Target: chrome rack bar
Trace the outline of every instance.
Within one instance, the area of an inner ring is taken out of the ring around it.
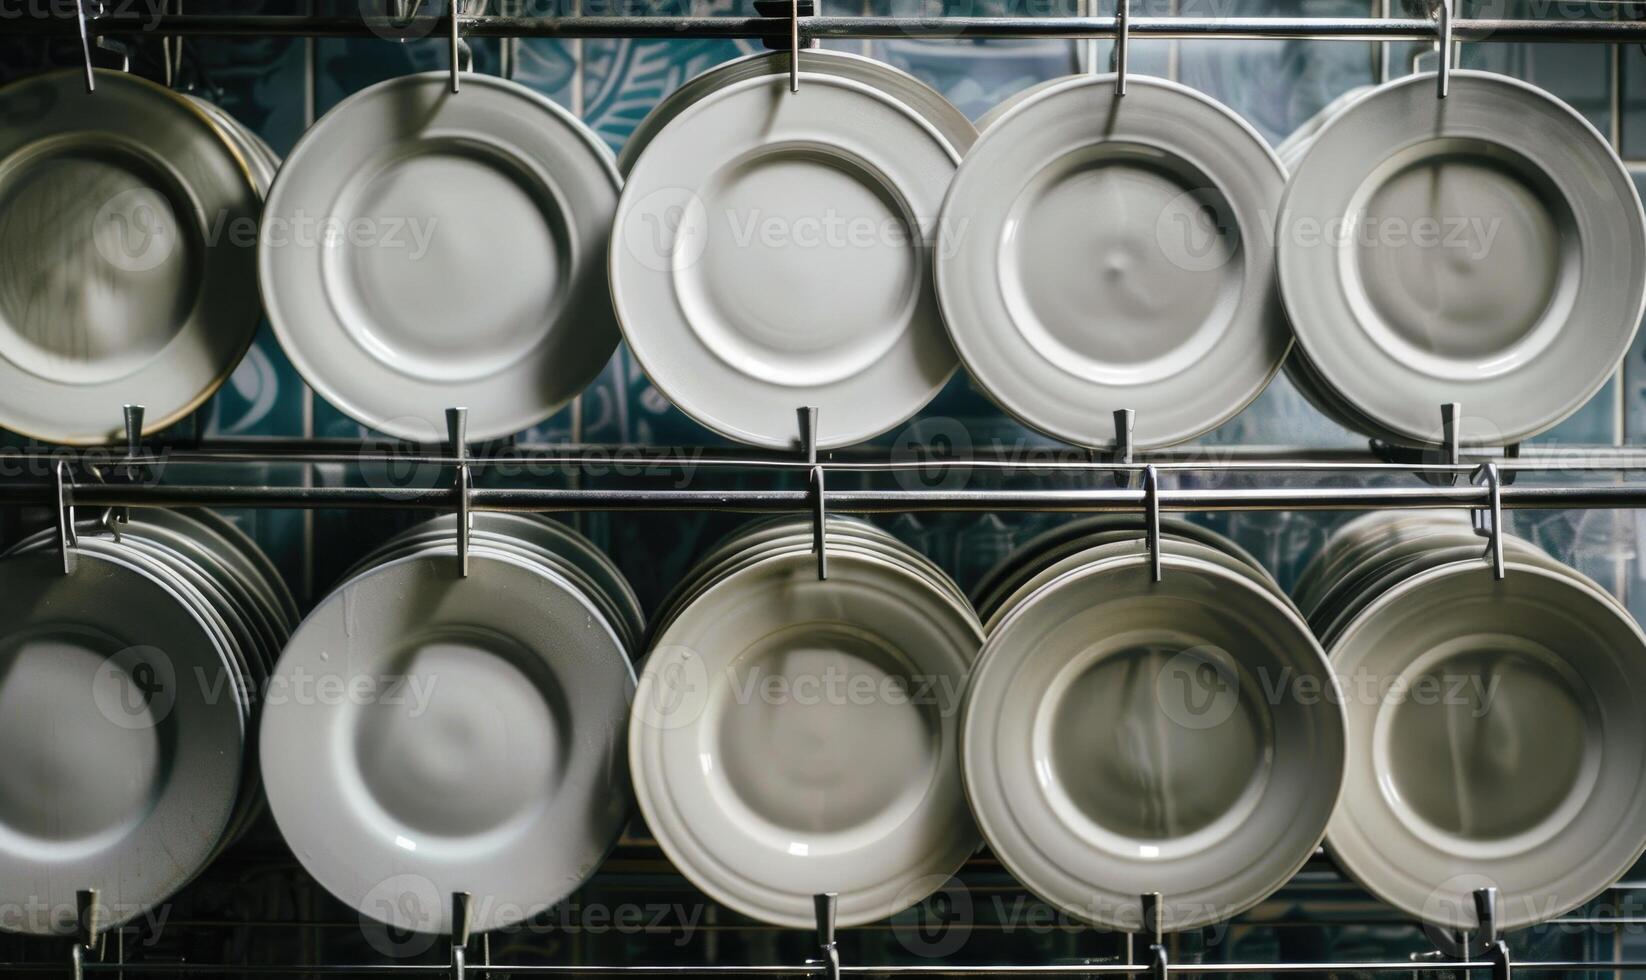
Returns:
[[[782,39],[785,47],[793,29],[802,45],[817,38],[917,38],[966,39],[989,38],[1114,38],[1122,28],[1116,17],[976,17],[814,16],[792,27],[790,17],[599,16],[550,17],[481,15],[463,18],[463,33],[469,38],[583,38]],[[118,12],[87,17],[87,37],[146,34],[236,37],[376,37],[387,26],[424,37],[449,24],[449,16],[421,16],[405,21],[379,17],[289,14],[161,14]],[[1316,40],[1436,41],[1442,28],[1431,18],[1320,17],[1129,17],[1125,27],[1129,38],[1311,39]],[[1450,22],[1453,42],[1522,42],[1635,43],[1646,39],[1646,22],[1633,21],[1454,18]],[[6,33],[75,37],[76,19],[49,16],[8,19]]]
[[[70,486],[63,478],[54,483],[0,483],[0,504],[50,506],[53,500],[86,506],[275,508],[414,509],[453,511],[460,505],[449,488],[314,486],[97,485]],[[697,512],[810,514],[817,503],[811,490],[573,489],[535,488],[475,488],[468,493],[471,510],[529,512]],[[1161,512],[1213,512],[1298,510],[1478,509],[1491,506],[1491,488],[1470,485],[1454,487],[1187,488],[1157,490],[1156,497]],[[1030,490],[855,489],[827,491],[827,506],[839,512],[861,514],[952,512],[1137,513],[1148,505],[1146,491],[1123,489]],[[1646,483],[1587,486],[1500,486],[1497,493],[1501,510],[1646,508]]]
[[[166,963],[85,963],[86,974],[121,973],[131,974],[232,976],[333,975],[450,976],[450,965],[383,963],[378,964],[248,965],[180,962]],[[1502,977],[1499,964],[1489,960],[1415,962],[1166,963],[1166,975],[1243,974],[1427,974],[1455,972],[1494,971],[1494,980]],[[643,965],[571,965],[517,964],[492,966],[491,971],[507,974],[576,977],[618,976],[743,977],[828,976],[828,967],[820,962],[801,966]],[[1074,964],[1030,965],[841,965],[841,976],[888,977],[959,977],[1145,975],[1155,971],[1155,964]],[[1582,971],[1616,975],[1646,971],[1646,961],[1549,961],[1514,963],[1515,970],[1538,972]],[[35,963],[0,964],[5,974],[62,973],[60,965]]]
[[[1496,462],[1507,486],[1519,472],[1646,472],[1646,447],[1595,445],[1508,446],[1500,453],[1466,452],[1458,463],[1424,459],[1420,453],[1379,444],[1368,449],[1258,446],[1190,446],[1145,452],[1102,454],[1058,444],[1026,445],[982,450],[970,457],[930,455],[897,460],[870,446],[834,450],[824,468],[852,472],[898,472],[963,465],[979,470],[1011,472],[1116,470],[1117,486],[1134,485],[1144,465],[1154,464],[1161,472],[1329,472],[1383,474],[1434,473],[1448,476],[1469,475],[1484,461]],[[62,460],[78,466],[321,465],[394,463],[409,466],[454,466],[458,461],[447,446],[386,445],[346,439],[264,437],[178,444],[152,444],[144,454],[129,458],[120,446],[0,448],[0,475],[50,467]],[[786,469],[809,471],[812,465],[788,452],[775,453],[744,447],[672,447],[635,444],[502,444],[473,447],[465,460],[472,468],[531,465],[630,464],[661,468]]]

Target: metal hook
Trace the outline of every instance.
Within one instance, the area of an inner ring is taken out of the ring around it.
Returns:
[[[841,968],[836,939],[837,892],[828,892],[814,895],[814,912],[820,957],[819,961],[824,965],[826,973],[825,980],[840,980]]]
[[[86,11],[86,4],[89,0],[76,0],[75,8],[79,35],[81,43],[85,74],[86,90],[89,94],[95,91],[95,77],[92,50],[92,41]]]
[[[471,893],[459,891],[452,893],[451,916],[451,980],[464,980],[466,969],[466,955],[471,935]]]
[[[470,564],[469,558],[471,539],[471,493],[473,486],[466,445],[466,419],[467,409],[463,407],[453,407],[446,410],[446,416],[449,448],[455,460],[454,493],[457,498],[457,532],[456,539],[460,577],[468,577]]]
[[[1437,94],[1440,99],[1449,97],[1450,77],[1453,65],[1453,0],[1434,0],[1437,36],[1439,44],[1437,68]]]
[[[1114,471],[1113,478],[1116,486],[1125,489],[1136,487],[1138,473],[1130,467],[1134,460],[1134,443],[1135,411],[1131,409],[1118,409],[1113,412],[1115,437],[1114,462],[1129,468]]]
[[[799,0],[789,0],[789,9],[790,31],[789,37],[790,55],[790,93],[798,93],[799,89],[800,61],[800,5]]]
[[[162,51],[164,63],[164,83],[167,88],[175,88],[183,66],[183,38],[165,34],[162,38]],[[169,13],[170,4],[169,0],[162,0],[161,7],[162,14]],[[184,14],[184,0],[177,0],[177,14]]]
[[[797,410],[800,426],[801,444],[809,469],[809,488],[812,495],[813,511],[813,550],[817,558],[818,580],[827,580],[826,514],[825,501],[825,479],[823,467],[818,463],[818,422],[819,410],[815,407],[803,407]]]
[[[451,91],[454,95],[459,92],[460,82],[462,43],[460,36],[459,27],[461,8],[461,0],[450,0],[449,48],[450,62],[450,79]]]
[[[1500,581],[1505,578],[1505,570],[1502,531],[1501,485],[1497,465],[1492,462],[1484,462],[1476,470],[1471,482],[1477,485],[1484,484],[1488,489],[1488,507],[1471,511],[1472,522],[1476,534],[1489,539],[1489,545],[1485,556],[1491,563],[1494,579]]]
[[[1145,467],[1143,481],[1146,533],[1146,543],[1149,556],[1151,580],[1155,582],[1162,582],[1162,565],[1158,473],[1155,465],[1150,464]]]
[[[59,460],[55,466],[56,515],[58,546],[64,575],[72,573],[76,567],[78,541],[75,526],[73,495],[74,483],[66,460]]]
[[[1116,97],[1125,97],[1127,90],[1127,75],[1129,40],[1130,0],[1116,0],[1115,28],[1116,32],[1112,58],[1113,69],[1116,76],[1114,91]]]

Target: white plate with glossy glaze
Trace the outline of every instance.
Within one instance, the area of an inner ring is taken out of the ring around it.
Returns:
[[[1165,929],[1180,931],[1223,920],[1257,903],[1291,878],[1318,846],[1337,796],[1345,757],[1343,710],[1328,697],[1331,669],[1299,615],[1247,569],[1235,571],[1169,552],[1162,556],[1163,582],[1151,582],[1146,555],[1116,557],[1070,571],[1017,604],[991,635],[979,659],[965,701],[962,740],[968,797],[990,849],[1027,889],[1081,921],[1136,932],[1141,926],[1139,894],[1160,891]]]
[[[122,403],[146,405],[145,434],[181,420],[218,389],[248,348],[260,320],[255,244],[259,199],[250,161],[226,131],[188,98],[124,72],[99,71],[96,94],[87,93],[82,71],[51,72],[16,81],[0,89],[0,377],[0,426],[43,440],[75,444],[101,443],[120,433]]]
[[[1603,137],[1575,110],[1532,84],[1485,72],[1457,71],[1447,100],[1437,100],[1432,73],[1404,78],[1357,97],[1315,134],[1298,161],[1283,203],[1277,236],[1281,287],[1299,342],[1320,379],[1340,399],[1406,444],[1439,444],[1441,403],[1457,401],[1466,407],[1460,439],[1493,446],[1518,442],[1547,429],[1575,411],[1609,379],[1632,341],[1646,303],[1646,224],[1634,183]]]
[[[1622,608],[1578,575],[1511,556],[1501,582],[1479,558],[1442,563],[1405,578],[1353,617],[1331,644],[1332,665],[1347,696],[1351,757],[1342,800],[1330,824],[1326,843],[1337,864],[1372,893],[1403,912],[1439,926],[1467,930],[1477,927],[1472,892],[1487,885],[1499,889],[1499,925],[1511,929],[1554,918],[1588,901],[1622,876],[1646,850],[1646,727],[1637,706],[1646,693],[1646,637]]]
[[[434,933],[450,932],[450,894],[462,890],[477,896],[474,929],[493,930],[542,911],[572,892],[599,866],[627,820],[629,795],[623,741],[635,676],[620,642],[588,597],[538,564],[482,545],[474,546],[467,578],[457,576],[455,547],[430,549],[374,567],[343,584],[304,620],[280,660],[262,722],[262,763],[269,804],[283,835],[316,881],[363,914],[402,929]],[[375,697],[338,699],[285,697],[305,677],[369,686]]]
[[[448,73],[432,72],[385,81],[348,98],[311,127],[283,164],[268,198],[258,269],[271,323],[286,353],[316,392],[362,423],[396,437],[431,442],[443,439],[445,408],[468,407],[468,437],[477,441],[510,435],[540,422],[581,392],[606,365],[619,339],[604,277],[606,248],[620,183],[610,152],[581,120],[522,85],[483,75],[467,75],[461,94],[450,93]]]
[[[842,926],[885,919],[940,889],[978,844],[961,786],[957,737],[959,696],[982,636],[974,615],[916,571],[857,548],[831,554],[828,580],[818,580],[814,557],[802,550],[776,554],[727,574],[675,615],[647,658],[630,723],[631,768],[642,813],[662,848],[682,873],[717,901],[759,920],[792,927],[811,925],[814,894],[837,891]]]
[[[905,421],[931,400],[957,366],[931,290],[930,249],[942,200],[959,160],[954,147],[919,114],[894,98],[853,79],[807,72],[793,94],[784,76],[756,77],[719,88],[681,112],[658,132],[630,172],[619,208],[610,254],[612,292],[625,337],[649,379],[675,406],[705,426],[739,442],[780,449],[798,444],[797,407],[819,407],[819,447],[833,448],[863,441]]]
[[[843,51],[819,48],[800,51],[801,71],[833,75],[858,80],[904,103],[932,124],[959,153],[964,154],[976,140],[978,129],[961,111],[930,86],[911,75],[881,61]],[[656,132],[685,109],[717,89],[747,78],[772,75],[787,76],[790,70],[789,52],[759,52],[713,67],[673,90],[638,123],[617,156],[619,171],[626,175]]]
[[[7,745],[8,763],[0,772],[0,876],[6,903],[26,913],[6,926],[31,934],[74,935],[77,890],[98,888],[103,921],[111,927],[136,918],[188,883],[214,855],[242,799],[242,757],[247,735],[247,706],[234,692],[244,681],[223,646],[222,624],[210,624],[200,608],[138,559],[98,546],[80,553],[74,573],[66,576],[54,551],[10,555],[0,562],[0,607],[7,627],[0,639],[0,731]]]
[[[1002,408],[1026,424],[1078,446],[1113,446],[1112,411],[1126,407],[1136,410],[1135,443],[1156,448],[1190,439],[1228,420],[1260,393],[1279,369],[1292,340],[1274,285],[1270,229],[1286,179],[1281,164],[1259,135],[1229,109],[1187,87],[1146,76],[1131,77],[1125,98],[1114,97],[1114,75],[1076,77],[1031,91],[991,123],[963,162],[945,205],[936,258],[938,292],[947,327],[966,369]]]

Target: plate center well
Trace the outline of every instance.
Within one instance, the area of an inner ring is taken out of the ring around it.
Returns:
[[[0,640],[0,737],[8,758],[0,773],[0,839],[15,833],[31,839],[35,845],[72,843],[90,848],[113,840],[149,815],[163,783],[162,740],[170,733],[165,724],[177,692],[164,690],[175,679],[113,638],[66,626],[33,631]]]
[[[1587,747],[1599,744],[1592,697],[1569,671],[1558,668],[1547,651],[1512,637],[1502,637],[1503,645],[1453,649],[1401,677],[1403,690],[1393,704],[1386,732],[1388,760],[1386,791],[1433,828],[1462,839],[1505,842],[1538,831],[1568,808],[1593,764]]]
[[[352,748],[359,777],[382,810],[401,828],[400,846],[415,849],[420,833],[450,838],[480,835],[535,813],[552,794],[570,738],[568,706],[551,702],[542,678],[530,666],[531,654],[509,637],[467,630],[437,633],[414,640],[399,655],[381,659],[378,674],[352,674],[346,692],[333,687],[333,697],[347,697],[354,716]],[[317,680],[315,697],[325,696]]]
[[[1239,666],[1224,652],[1160,637],[1153,642],[1141,637],[1092,660],[1069,676],[1054,704],[1047,748],[1052,776],[1077,812],[1112,835],[1137,842],[1166,841],[1187,837],[1229,818],[1263,784],[1270,765],[1269,711],[1254,694],[1258,685],[1243,684]]]
[[[800,834],[831,834],[859,830],[873,822],[900,823],[924,796],[939,762],[942,711],[958,709],[959,692],[944,683],[949,678],[922,676],[878,638],[844,624],[809,623],[781,629],[746,651],[726,673],[718,721],[710,730],[725,787],[755,815],[777,827]]]
[[[1478,140],[1432,140],[1397,154],[1375,172],[1360,191],[1341,229],[1322,229],[1322,247],[1341,247],[1351,298],[1367,331],[1391,354],[1436,376],[1467,379],[1503,373],[1529,360],[1553,338],[1573,303],[1578,283],[1577,231],[1569,204],[1537,167],[1505,148]],[[1282,233],[1303,234],[1301,226]]]
[[[927,274],[927,251],[920,225],[883,174],[840,150],[801,143],[768,145],[720,170],[703,188],[700,207],[687,208],[676,239],[706,243],[696,261],[676,270],[676,292],[685,317],[704,345],[734,369],[748,376],[796,387],[820,386],[849,378],[869,368],[896,344],[916,310]]]
[[[1134,384],[1168,377],[1202,357],[1238,305],[1243,266],[1240,229],[1216,184],[1191,165],[1156,148],[1128,142],[1102,142],[1062,156],[1030,180],[1012,206],[999,241],[1001,288],[1015,326],[1043,358],[1083,377],[1108,384]]]
[[[190,198],[161,165],[108,140],[65,139],[41,142],[0,166],[0,247],[8,259],[0,269],[0,330],[6,334],[6,357],[26,370],[52,382],[103,383],[132,374],[154,360],[185,327],[201,297],[204,242]],[[220,227],[221,247],[234,247],[227,239],[233,229]]]
[[[316,230],[325,250],[329,294],[352,337],[375,358],[410,377],[441,381],[471,380],[499,372],[524,358],[543,338],[563,303],[572,251],[561,205],[537,177],[501,150],[456,138],[428,138],[382,164],[368,179],[345,194],[338,215]],[[297,216],[290,234],[300,232]]]

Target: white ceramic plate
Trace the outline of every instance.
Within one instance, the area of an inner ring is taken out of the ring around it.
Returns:
[[[731,534],[697,561],[657,607],[653,630],[654,634],[663,631],[678,610],[732,569],[778,551],[801,547],[810,552],[813,545],[813,530],[809,520],[785,517],[755,522]],[[831,515],[827,520],[829,539],[826,546],[858,548],[913,569],[965,607],[972,605],[950,577],[927,558],[877,526],[861,519]]]
[[[475,512],[474,527],[484,527],[502,535],[510,535],[541,548],[570,563],[592,581],[618,611],[621,623],[636,638],[645,634],[645,618],[638,598],[629,583],[610,558],[585,536],[567,524],[542,515],[491,512]],[[419,526],[424,529],[450,531],[456,528],[456,515],[446,514],[432,519]],[[398,537],[409,536],[409,530]]]
[[[635,677],[619,641],[589,598],[539,565],[478,544],[471,551],[469,577],[457,577],[455,547],[432,549],[370,569],[333,592],[304,620],[280,661],[263,719],[261,745],[264,781],[272,812],[294,852],[322,886],[362,913],[401,929],[438,933],[450,931],[450,893],[466,890],[476,897],[474,929],[485,931],[510,924],[562,900],[594,872],[620,834],[628,813],[628,781],[622,744]],[[277,697],[305,675],[317,686],[322,677],[369,685],[380,697],[337,699]],[[395,678],[401,679],[398,700],[386,697]]]
[[[1646,850],[1646,724],[1637,707],[1646,693],[1646,636],[1622,609],[1581,580],[1538,563],[1511,559],[1501,582],[1479,561],[1451,562],[1406,578],[1359,613],[1332,644],[1332,664],[1346,690],[1381,692],[1398,679],[1408,696],[1347,697],[1351,757],[1341,803],[1331,822],[1327,842],[1337,864],[1375,895],[1407,914],[1453,929],[1475,929],[1473,889],[1490,885],[1499,888],[1499,924],[1509,930],[1558,916],[1586,902],[1622,876]]]
[[[789,93],[786,76],[756,77],[718,89],[683,111],[659,131],[630,173],[619,208],[610,254],[612,292],[625,337],[651,382],[682,411],[730,439],[775,448],[798,445],[797,408],[819,407],[819,445],[827,449],[860,442],[904,422],[931,399],[956,369],[931,288],[929,248],[941,203],[959,160],[953,147],[912,108],[858,81],[804,72],[799,93]]]
[[[0,778],[0,887],[9,906],[32,911],[6,927],[33,934],[73,935],[77,890],[97,888],[108,927],[128,921],[171,896],[205,866],[229,826],[239,794],[247,721],[215,628],[208,625],[195,606],[130,557],[86,549],[72,574],[64,575],[55,552],[15,554],[0,561],[0,621],[7,624],[0,642],[0,732],[8,757]]]
[[[271,323],[293,364],[322,396],[364,424],[401,438],[435,442],[444,437],[444,410],[453,406],[468,407],[468,437],[477,441],[510,435],[540,422],[583,390],[608,363],[618,338],[605,281],[605,254],[620,183],[611,154],[589,129],[567,111],[521,85],[484,75],[467,75],[461,93],[451,94],[447,72],[393,78],[348,98],[311,127],[283,165],[268,198],[258,268]]]
[[[1018,605],[1033,598],[1041,587],[1082,566],[1118,556],[1147,555],[1147,542],[1141,534],[1128,531],[1112,531],[1092,535],[1052,556],[1029,577],[1001,596],[995,606],[989,610],[985,619],[985,635],[991,634]],[[1284,603],[1290,602],[1267,575],[1214,547],[1163,532],[1161,538],[1161,551],[1199,560],[1241,574],[1272,593]]]
[[[991,124],[964,160],[945,206],[936,258],[937,291],[953,342],[968,371],[1001,407],[1026,424],[1077,445],[1113,446],[1112,410],[1134,408],[1136,445],[1153,448],[1188,440],[1228,420],[1259,394],[1280,367],[1292,340],[1274,285],[1270,228],[1285,184],[1285,172],[1263,139],[1228,108],[1182,85],[1144,76],[1131,76],[1124,100],[1113,96],[1114,75],[1073,77],[1025,96]]]
[[[843,51],[828,49],[803,49],[800,54],[801,70],[858,80],[894,98],[923,116],[962,156],[976,140],[978,129],[961,111],[930,86],[911,75],[881,61]],[[791,56],[786,52],[759,52],[718,65],[685,82],[670,93],[641,120],[620,151],[617,159],[619,171],[627,176],[637,158],[658,131],[683,110],[719,88],[747,78],[771,75],[788,76]]]
[[[1146,555],[1116,557],[1069,572],[1018,604],[990,636],[975,669],[964,706],[962,741],[967,792],[986,842],[1008,870],[1034,894],[1084,922],[1133,931],[1140,929],[1139,894],[1160,891],[1164,927],[1175,932],[1223,920],[1255,904],[1289,880],[1318,846],[1338,793],[1345,755],[1343,711],[1328,695],[1331,670],[1300,617],[1246,569],[1238,572],[1168,552],[1162,556],[1163,581],[1151,583]]]
[[[990,618],[1002,601],[1019,591],[1023,584],[1048,565],[1087,546],[1083,542],[1095,535],[1119,531],[1142,535],[1145,530],[1143,519],[1131,515],[1105,514],[1073,519],[1042,532],[1020,546],[986,573],[972,591],[973,603],[984,619]],[[1165,515],[1161,521],[1162,535],[1200,543],[1216,549],[1246,565],[1277,590],[1271,575],[1253,555],[1225,535],[1185,519]]]
[[[1520,441],[1545,430],[1578,409],[1611,377],[1631,343],[1646,303],[1646,224],[1633,182],[1604,139],[1577,111],[1533,85],[1487,72],[1454,71],[1450,97],[1437,100],[1432,73],[1407,77],[1360,96],[1318,131],[1297,165],[1284,199],[1278,235],[1280,284],[1300,343],[1313,367],[1337,397],[1411,445],[1439,444],[1441,403],[1458,401],[1466,408],[1460,438],[1494,446]]]
[[[481,515],[471,532],[471,543],[478,543],[536,565],[563,579],[596,607],[603,621],[618,637],[626,653],[632,653],[638,649],[641,634],[634,632],[621,610],[599,585],[580,568],[534,540],[507,531],[487,530],[498,525]],[[455,528],[449,525],[444,529],[421,527],[396,537],[387,545],[372,554],[365,562],[367,566],[387,563],[400,558],[432,550],[455,548]],[[350,571],[344,579],[352,579],[358,571]]]
[[[645,821],[677,868],[715,900],[759,920],[799,928],[813,923],[812,896],[825,891],[839,892],[838,917],[842,927],[884,919],[940,889],[978,844],[961,786],[957,737],[959,695],[981,639],[975,616],[915,571],[862,551],[844,548],[830,557],[830,578],[820,582],[810,553],[782,552],[730,573],[677,613],[647,658],[630,723],[631,768]]]
[[[146,405],[145,434],[182,420],[216,390],[246,351],[260,320],[254,244],[259,202],[250,162],[208,114],[183,96],[123,72],[99,72],[96,94],[87,94],[83,72],[76,70],[35,75],[0,88],[0,425],[37,439],[74,444],[101,443],[120,433],[122,404]]]

